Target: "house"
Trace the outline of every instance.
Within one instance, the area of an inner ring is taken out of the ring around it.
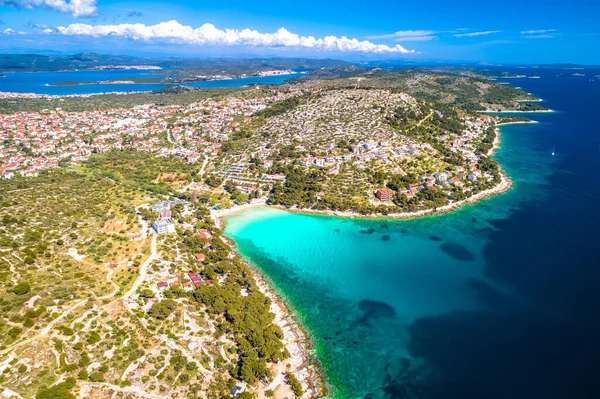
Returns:
[[[203,262],[205,258],[205,255],[201,253],[195,255],[196,259],[197,260],[201,262]]]
[[[187,276],[196,287],[198,287],[204,284],[204,283],[200,277],[195,273],[194,272],[190,272]]]
[[[159,234],[165,234],[174,233],[175,231],[175,226],[173,222],[169,219],[165,219],[167,220],[157,220],[153,222],[152,226],[155,231]]]
[[[469,174],[467,177],[468,179],[472,181],[476,181],[477,179],[477,177],[473,174]]]
[[[434,175],[435,178],[440,181],[445,181],[447,180],[449,175],[448,172],[436,172]]]
[[[230,394],[231,397],[234,398],[238,397],[244,392],[246,388],[246,384],[242,382],[238,382],[231,391]]]
[[[160,290],[166,290],[164,289],[168,288],[168,284],[166,282],[160,281],[162,282],[157,283],[157,288]]]
[[[461,181],[458,177],[454,177],[449,180],[449,183],[455,186],[460,186],[462,184]]]
[[[335,161],[335,157],[331,154],[328,154],[325,158],[325,162],[329,163],[333,163]]]
[[[164,209],[170,209],[171,205],[171,201],[160,201],[150,205],[153,212],[159,212]]]
[[[314,164],[319,167],[323,167],[324,165],[324,158],[320,156],[316,156],[314,159]]]
[[[196,153],[194,154],[190,154],[192,155],[187,156],[187,161],[188,163],[192,163],[196,162],[200,159],[201,155]]]
[[[272,167],[273,165],[273,161],[271,160],[264,160],[263,163],[263,167],[268,168]]]
[[[381,201],[392,201],[394,192],[390,189],[386,188],[382,188],[384,189],[379,189],[375,192],[375,196]]]
[[[164,209],[163,208],[160,212],[159,210],[159,218],[162,220],[167,220],[171,218],[172,214],[170,209],[168,208]]]
[[[212,237],[209,231],[205,229],[200,229],[198,233],[199,237],[205,239],[210,239]]]

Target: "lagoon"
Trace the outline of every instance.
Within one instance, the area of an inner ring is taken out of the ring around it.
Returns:
[[[234,240],[240,253],[260,270],[295,311],[315,342],[317,356],[331,385],[331,396],[338,398],[566,398],[600,397],[600,388],[593,365],[600,352],[600,324],[596,313],[600,305],[600,214],[596,208],[600,202],[600,132],[596,127],[595,113],[600,104],[600,84],[567,75],[560,70],[536,70],[541,79],[506,79],[542,98],[556,113],[531,115],[539,124],[502,126],[502,147],[495,156],[515,183],[511,191],[448,214],[404,221],[350,219],[294,213],[263,207],[227,216],[225,234]]]

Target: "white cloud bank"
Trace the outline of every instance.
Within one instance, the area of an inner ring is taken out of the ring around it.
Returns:
[[[70,13],[75,17],[89,17],[97,15],[96,0],[72,0],[68,1],[66,0],[0,0],[0,6],[13,6],[18,8],[29,9],[40,7],[46,8],[66,13]]]
[[[398,44],[394,46],[373,43],[367,40],[361,41],[355,38],[328,36],[321,38],[316,38],[312,36],[301,36],[282,28],[273,33],[262,33],[255,30],[246,29],[240,30],[229,29],[221,30],[212,25],[207,23],[195,29],[190,26],[185,26],[173,20],[149,26],[142,24],[94,25],[76,23],[64,27],[60,26],[56,29],[59,34],[76,36],[110,37],[120,37],[137,41],[150,41],[155,39],[178,43],[201,45],[266,47],[291,47],[333,51],[377,53],[414,53],[414,50],[409,50]]]

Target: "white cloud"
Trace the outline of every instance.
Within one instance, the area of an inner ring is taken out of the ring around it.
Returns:
[[[8,35],[27,35],[28,33],[24,31],[18,31],[11,28],[8,28],[3,31],[3,34]]]
[[[149,26],[142,24],[94,25],[76,23],[63,27],[57,27],[58,33],[65,35],[102,37],[115,36],[137,41],[164,40],[169,42],[202,45],[235,46],[268,47],[295,47],[334,51],[380,53],[414,53],[414,50],[408,50],[400,45],[391,46],[373,43],[367,40],[361,41],[355,38],[328,36],[321,38],[316,38],[312,36],[301,36],[282,28],[273,33],[262,33],[255,30],[246,29],[240,30],[229,29],[221,30],[212,25],[207,23],[195,29],[190,26],[182,25],[178,22],[173,20]]]
[[[529,30],[521,31],[520,33],[525,35],[540,34],[544,34],[554,32],[557,30],[555,29],[544,29],[540,30]]]
[[[492,30],[488,31],[471,32],[467,33],[457,34],[453,35],[456,37],[474,37],[478,36],[485,35],[493,34],[501,32],[500,30]]]
[[[0,0],[0,6],[13,6],[18,8],[29,9],[40,7],[46,8],[66,13],[71,13],[75,18],[95,16],[97,13],[96,0],[18,0]]]
[[[556,36],[549,34],[537,34],[539,35],[534,35],[522,36],[526,39],[546,39],[555,38]]]
[[[437,31],[429,30],[407,30],[403,31],[399,31],[389,34],[376,35],[372,36],[367,36],[367,39],[393,39],[397,41],[418,41],[431,40],[435,38],[434,34],[438,33]]]

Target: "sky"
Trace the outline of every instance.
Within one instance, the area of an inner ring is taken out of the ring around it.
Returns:
[[[71,0],[0,0],[0,53],[19,53],[70,54],[85,51],[90,52],[147,56],[165,55],[197,58],[219,56],[280,56],[337,58],[351,60],[401,60],[411,62],[442,61],[530,64],[543,63],[567,63],[600,64],[600,1],[508,0],[494,2],[482,0],[430,0],[426,1],[376,0],[304,0],[300,2],[181,0],[177,1]]]

